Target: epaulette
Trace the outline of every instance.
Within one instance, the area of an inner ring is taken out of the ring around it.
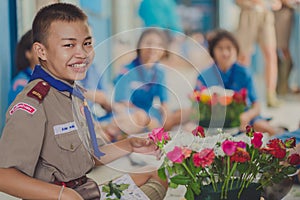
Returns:
[[[39,101],[40,104],[48,93],[50,88],[50,86],[47,82],[43,81],[41,81],[37,83],[27,94],[27,96],[31,97]]]

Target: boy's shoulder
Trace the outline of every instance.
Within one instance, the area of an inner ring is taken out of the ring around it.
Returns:
[[[42,102],[47,95],[49,91],[51,86],[46,82],[40,79],[36,79],[28,83],[20,94],[21,98],[29,97],[30,99],[34,99],[40,103]]]
[[[38,80],[40,81],[34,82],[33,86],[29,92],[28,91],[27,96],[35,99],[40,103],[41,103],[48,93],[50,89],[50,85],[46,82],[42,80]]]
[[[25,113],[32,115],[38,110],[42,102],[48,93],[50,89],[50,85],[44,81],[40,79],[28,83],[24,89],[19,93],[13,102],[12,102],[7,111],[7,117],[14,115],[15,112],[19,110],[25,111]]]

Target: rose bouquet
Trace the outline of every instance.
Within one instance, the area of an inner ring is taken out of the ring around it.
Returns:
[[[149,134],[149,138],[154,141],[164,154],[165,158],[163,163],[159,170],[159,176],[163,179],[169,179],[169,183],[170,187],[175,188],[183,184],[186,188],[185,198],[190,200],[205,191],[205,187],[210,185],[215,192],[219,191],[220,195],[217,199],[227,199],[229,191],[233,188],[238,188],[238,199],[248,186],[253,183],[257,183],[256,190],[262,189],[270,185],[275,184],[286,178],[297,171],[296,165],[300,164],[300,158],[299,154],[289,154],[288,149],[295,148],[295,138],[291,138],[285,141],[278,139],[273,139],[263,146],[263,134],[259,132],[255,132],[252,127],[247,126],[247,134],[242,141],[225,133],[219,134],[214,136],[206,137],[203,129],[200,125],[191,134],[187,133],[182,133],[172,136],[161,128],[155,129]]]
[[[228,90],[217,86],[213,86],[209,88],[204,87],[199,90],[195,90],[191,98],[194,109],[199,111],[198,119],[199,121],[199,125],[206,127],[213,126],[220,126],[220,124],[224,124],[223,127],[225,128],[238,127],[240,124],[240,119],[239,117],[241,113],[245,111],[246,106],[247,90],[242,88],[240,91],[236,92],[232,90]]]

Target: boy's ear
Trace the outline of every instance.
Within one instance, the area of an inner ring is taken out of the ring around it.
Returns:
[[[42,60],[47,60],[46,57],[47,59],[46,54],[46,49],[44,45],[38,42],[36,42],[33,44],[33,48],[37,56]]]

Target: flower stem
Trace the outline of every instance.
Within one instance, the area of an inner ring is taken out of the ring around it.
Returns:
[[[207,174],[209,174],[212,185],[215,192],[217,191],[216,185],[215,182],[214,174],[209,172],[209,170],[208,172],[206,168],[203,168],[206,170]]]
[[[194,182],[197,182],[196,178],[191,172],[187,166],[185,162],[182,163],[184,167],[188,173],[192,178]]]

